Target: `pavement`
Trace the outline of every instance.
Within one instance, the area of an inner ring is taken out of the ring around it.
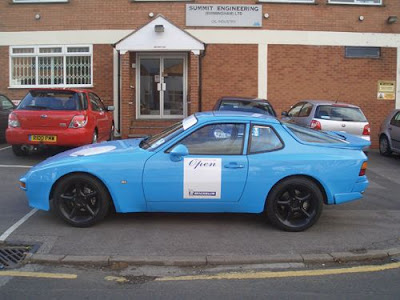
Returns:
[[[176,266],[229,265],[256,264],[316,264],[376,260],[397,259],[400,255],[400,176],[400,156],[384,157],[371,150],[367,174],[371,183],[362,200],[338,206],[326,206],[318,223],[305,232],[293,233],[280,231],[266,222],[265,217],[261,215],[243,214],[192,214],[148,213],[112,214],[99,224],[89,228],[74,228],[64,223],[49,212],[36,212],[6,238],[5,244],[37,244],[37,251],[27,256],[26,261],[33,263],[47,263],[106,266],[147,265]],[[23,167],[32,165],[44,159],[47,155],[37,155],[25,158],[15,158],[7,145],[0,145],[0,202],[2,208],[0,212],[0,235],[12,226],[31,210],[28,206],[24,193],[16,187],[17,180],[28,168]]]

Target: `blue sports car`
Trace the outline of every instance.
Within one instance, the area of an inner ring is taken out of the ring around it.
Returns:
[[[136,212],[168,212],[265,213],[271,223],[286,231],[302,231],[313,225],[321,215],[323,204],[340,204],[361,198],[369,183],[366,176],[367,158],[362,150],[369,142],[346,133],[338,132],[324,133],[282,122],[267,115],[236,112],[204,112],[190,116],[168,128],[158,135],[137,139],[121,140],[80,147],[56,155],[35,166],[20,179],[20,187],[26,191],[30,206],[44,210],[52,210],[64,220],[73,226],[82,227],[90,226],[104,218],[111,208],[121,213]]]

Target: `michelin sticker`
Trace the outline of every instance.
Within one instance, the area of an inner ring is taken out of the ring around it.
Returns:
[[[184,199],[221,199],[221,158],[184,158],[184,181],[183,185],[184,191]]]

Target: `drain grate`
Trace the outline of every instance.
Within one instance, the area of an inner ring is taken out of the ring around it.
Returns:
[[[31,248],[30,246],[5,246],[1,247],[0,245],[0,269],[9,268],[13,268],[17,267],[20,262],[25,258],[26,254],[30,252]]]

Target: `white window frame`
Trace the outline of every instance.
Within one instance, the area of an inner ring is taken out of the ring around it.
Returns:
[[[69,2],[69,0],[13,0],[13,3],[64,3]]]
[[[9,88],[24,88],[47,87],[93,87],[93,45],[31,45],[27,46],[9,46]],[[58,57],[63,56],[63,84],[43,85],[38,84],[39,80],[39,57],[53,57],[51,56]],[[67,70],[66,65],[67,57],[72,57],[74,56],[86,56],[90,57],[91,70],[90,71],[90,84],[67,84]],[[13,84],[12,72],[13,68],[12,59],[16,57],[34,57],[36,66],[35,71],[35,85],[23,85]],[[40,53],[40,49],[44,48],[61,48],[63,51],[56,53]],[[68,52],[68,48],[73,48],[75,47],[79,48],[88,47],[90,52]],[[34,49],[33,53],[13,53],[13,49],[21,49],[24,48],[32,48]]]
[[[264,3],[266,2],[271,3],[297,3],[310,4],[314,4],[315,2],[315,0],[260,0],[257,2]]]
[[[344,2],[341,0],[328,0],[328,3],[331,4],[351,5],[356,5],[381,6],[383,5],[383,0],[378,0],[381,2],[379,3],[373,3],[363,2],[363,0],[351,0],[354,2]],[[367,1],[369,0],[364,0]]]

